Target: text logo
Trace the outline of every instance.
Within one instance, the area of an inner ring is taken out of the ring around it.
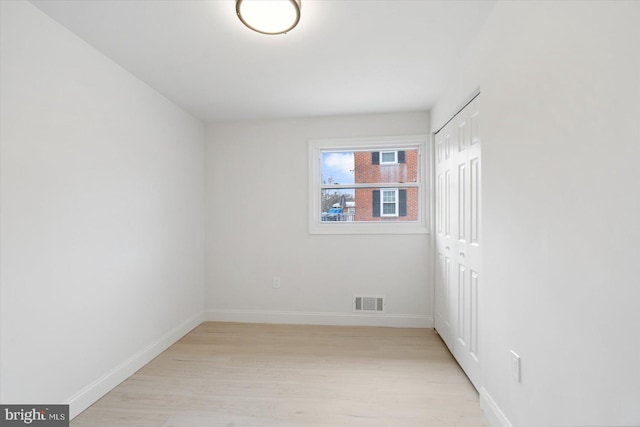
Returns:
[[[26,405],[0,405],[0,427],[21,426],[52,427],[69,427],[69,405]]]

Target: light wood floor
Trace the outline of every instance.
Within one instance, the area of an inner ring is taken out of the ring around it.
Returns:
[[[489,426],[479,407],[478,394],[432,329],[274,325],[205,322],[105,396],[71,422],[73,427],[134,426],[188,427],[346,426],[361,427],[406,427]]]

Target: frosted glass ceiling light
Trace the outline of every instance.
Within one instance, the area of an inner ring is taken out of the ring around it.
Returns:
[[[260,33],[273,35],[286,33],[295,27],[298,23],[300,19],[301,0],[236,0],[236,12],[239,19],[249,28]]]

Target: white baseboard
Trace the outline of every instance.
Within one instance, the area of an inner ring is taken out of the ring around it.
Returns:
[[[500,409],[497,404],[489,394],[485,388],[481,387],[479,393],[480,397],[479,399],[481,408],[485,414],[490,423],[494,427],[512,427],[512,425],[508,419]]]
[[[119,384],[145,365],[197,326],[202,323],[204,317],[202,311],[188,319],[165,334],[157,340],[139,351],[135,354],[66,400],[65,403],[70,405],[70,418],[72,419],[78,415]]]
[[[421,315],[366,314],[354,313],[326,312],[273,311],[265,310],[243,310],[211,309],[204,312],[205,320],[210,321],[254,323],[298,324],[311,325],[363,326],[407,327],[412,328],[433,328],[434,324],[433,317]]]

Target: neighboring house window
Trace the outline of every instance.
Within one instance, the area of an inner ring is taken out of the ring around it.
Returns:
[[[381,164],[393,164],[397,163],[397,151],[382,151],[384,152],[380,152],[380,160]]]
[[[394,189],[392,190],[381,190],[381,202],[382,206],[381,215],[384,216],[397,216],[398,212],[398,203],[397,196],[398,190]]]
[[[428,153],[426,136],[412,136],[356,139],[311,140],[309,145],[310,161],[310,208],[309,229],[312,234],[370,233],[426,233],[428,208],[426,191],[428,187],[427,178]]]
[[[379,152],[372,152],[372,165],[391,165],[406,162],[406,151],[381,151]]]
[[[383,190],[373,190],[372,195],[372,215],[375,217],[407,217],[407,189],[385,189]]]

